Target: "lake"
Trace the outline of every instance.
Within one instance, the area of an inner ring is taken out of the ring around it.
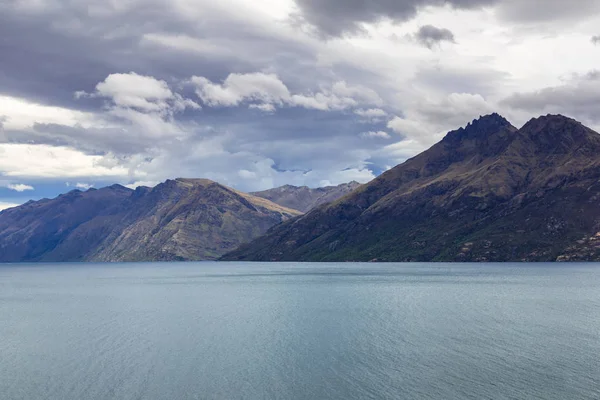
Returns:
[[[600,399],[600,264],[507,264],[215,263],[79,264],[0,265],[0,399],[25,399],[389,399]]]

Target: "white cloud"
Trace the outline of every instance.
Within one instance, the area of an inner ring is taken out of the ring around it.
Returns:
[[[433,133],[423,126],[424,123],[419,121],[407,119],[399,117],[395,117],[390,121],[388,122],[387,127],[391,129],[395,132],[409,139],[420,141],[427,140],[428,136],[429,136]]]
[[[332,93],[340,97],[347,98],[351,98],[356,100],[361,103],[365,104],[369,104],[382,105],[383,101],[379,94],[374,90],[365,86],[359,85],[351,85],[344,81],[340,81],[335,83],[332,87]]]
[[[75,186],[76,188],[84,190],[87,190],[93,187],[94,186],[93,184],[85,183],[76,183]]]
[[[342,110],[353,107],[358,105],[358,102],[354,99],[350,97],[340,97],[332,93],[315,93],[317,94],[303,95],[294,95],[291,102],[293,105],[303,107],[308,109],[312,109],[324,111],[333,110]]]
[[[238,171],[238,175],[243,179],[255,179],[257,176],[255,172],[244,169]]]
[[[116,106],[136,108],[147,111],[160,111],[169,107],[166,101],[173,98],[173,93],[169,88],[166,82],[151,77],[139,75],[133,72],[128,74],[110,74],[104,81],[97,84],[96,89],[96,95],[100,97],[110,98]]]
[[[152,188],[160,183],[159,181],[137,181],[135,182],[130,184],[124,185],[127,187],[134,190],[139,187],[148,187]]]
[[[26,100],[8,96],[0,95],[0,109],[3,116],[2,125],[5,130],[16,130],[29,129],[36,123],[51,123],[69,126],[73,126],[77,125],[88,126],[93,122],[94,118],[92,114],[60,107],[37,104]]]
[[[111,107],[130,109],[134,109],[143,112],[154,112],[163,115],[169,115],[176,111],[181,111],[187,108],[197,109],[201,106],[189,99],[185,99],[180,95],[171,91],[167,83],[150,76],[139,75],[134,72],[124,74],[120,73],[110,74],[106,79],[96,85],[96,91],[90,94],[82,91],[76,92],[76,97],[95,97],[106,98],[111,101]]]
[[[129,171],[112,160],[110,155],[105,156],[89,155],[67,147],[61,146],[18,144],[1,143],[0,148],[0,169],[5,177],[24,178],[86,177],[104,177],[113,179],[120,177],[127,176]]]
[[[387,127],[402,136],[406,140],[413,140],[421,144],[423,150],[441,139],[448,131],[456,129],[481,116],[492,112],[496,109],[479,94],[461,93],[452,93],[444,96],[434,97],[421,97],[416,101],[409,103],[403,117],[396,116],[388,122]]]
[[[385,146],[374,154],[374,158],[378,158],[383,160],[387,160],[391,163],[385,166],[384,170],[390,169],[394,166],[403,162],[424,150],[427,146],[414,139],[408,139]]]
[[[376,108],[373,108],[369,109],[358,109],[354,111],[354,113],[362,117],[367,118],[380,118],[385,117],[388,115],[387,114],[384,110]]]
[[[191,77],[190,82],[196,87],[196,93],[205,105],[213,107],[230,107],[237,106],[244,102],[258,102],[258,104],[250,104],[249,107],[271,112],[277,107],[287,106],[298,107],[323,111],[334,110],[343,110],[363,104],[373,104],[378,105],[382,104],[382,98],[373,90],[361,85],[351,85],[343,81],[334,82],[330,87],[322,87],[316,92],[298,93],[292,94],[286,85],[277,75],[257,72],[259,73],[238,74],[234,73],[229,75],[221,84],[215,83],[204,77],[198,76]]]
[[[6,209],[16,207],[20,205],[20,204],[13,203],[0,201],[0,211],[2,211]]]
[[[387,132],[383,131],[370,131],[368,132],[364,132],[360,135],[362,138],[369,139],[377,138],[382,139],[388,139],[391,137]]]
[[[175,119],[176,115],[187,109],[198,110],[202,108],[197,103],[173,91],[165,81],[149,76],[140,75],[134,72],[124,74],[120,73],[110,74],[103,81],[98,83],[92,93],[81,91],[75,93],[75,97],[79,99],[85,97],[106,99],[106,105],[103,113],[97,113],[96,118],[95,130],[83,133],[91,139],[96,151],[113,151],[114,144],[133,142],[138,144],[140,151],[157,144],[156,140],[179,139],[188,135],[190,131]],[[107,144],[105,148],[97,147],[103,143]],[[84,138],[78,138],[82,143]]]
[[[215,84],[206,78],[198,76],[192,77],[190,81],[196,86],[196,93],[201,100],[207,105],[212,106],[236,106],[245,101],[258,101],[271,104],[272,103],[280,104],[285,101],[289,101],[290,95],[289,91],[285,84],[274,74],[257,73],[241,74],[234,73],[229,75],[222,84]]]
[[[275,112],[276,109],[274,105],[272,104],[262,103],[264,104],[251,104],[250,103],[249,108],[253,109],[257,109],[264,112],[268,113],[272,113]]]
[[[34,190],[34,187],[29,185],[23,184],[8,184],[6,187],[9,189],[19,192],[29,191],[30,190]]]

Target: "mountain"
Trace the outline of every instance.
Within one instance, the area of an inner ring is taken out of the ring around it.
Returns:
[[[600,135],[575,120],[559,115],[549,115],[533,119],[519,130],[498,114],[492,114],[474,121],[465,127],[448,133],[445,138],[426,151],[386,172],[374,180],[335,202],[322,205],[305,215],[292,219],[270,229],[267,234],[225,256],[227,260],[379,261],[520,261],[599,260],[600,253]]]
[[[272,226],[302,213],[278,205],[265,199],[242,193],[209,180],[197,179],[178,179],[167,181],[153,188],[142,187],[132,190],[119,185],[83,192],[75,190],[51,200],[31,201],[21,206],[0,212],[0,262],[45,261],[119,261],[196,260],[215,259],[243,243],[261,235]]]
[[[267,199],[277,204],[293,209],[301,211],[305,213],[321,204],[328,203],[346,195],[360,186],[359,182],[354,181],[343,184],[336,186],[331,186],[312,189],[306,186],[299,187],[290,185],[286,185],[281,187],[258,192],[250,193],[255,196]]]

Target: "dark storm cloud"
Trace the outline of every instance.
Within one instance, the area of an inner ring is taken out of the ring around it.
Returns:
[[[315,51],[301,42],[280,38],[247,22],[232,19],[231,15],[222,14],[207,7],[201,20],[191,20],[178,13],[170,2],[156,0],[121,10],[109,10],[102,16],[87,11],[90,4],[73,1],[41,2],[47,6],[41,9],[24,10],[13,3],[0,3],[0,36],[11,40],[0,40],[0,52],[5,55],[0,66],[0,93],[43,104],[98,113],[105,105],[106,99],[87,96],[76,99],[74,93],[78,91],[93,93],[95,86],[112,73],[133,71],[167,81],[171,89],[194,99],[193,89],[179,84],[195,74],[219,83],[231,72],[255,72],[266,68],[275,70],[291,89],[304,90],[319,83],[336,79],[334,70],[314,69]],[[231,152],[246,150],[259,151],[263,140],[276,140],[281,149],[262,154],[284,164],[287,143],[312,142],[314,147],[329,138],[336,138],[337,146],[351,145],[358,137],[357,116],[350,112],[330,113],[313,110],[295,109],[279,110],[273,115],[266,115],[256,110],[249,110],[245,106],[231,109],[203,107],[176,116],[187,136],[175,140],[192,143],[231,131],[236,136],[225,144]],[[156,139],[121,127],[107,128],[35,123],[29,130],[4,132],[0,142],[29,143],[69,146],[89,154],[111,153],[125,155],[140,154],[156,145]],[[347,71],[351,67],[338,66],[351,79],[368,79],[367,73],[359,70]],[[196,52],[194,39],[208,44]],[[300,157],[290,157],[290,164],[300,165]],[[169,138],[161,137],[160,144],[168,147]],[[165,39],[170,46],[160,43]],[[180,41],[186,46],[178,47]]]
[[[421,27],[414,35],[415,40],[422,45],[430,49],[444,41],[452,43],[455,43],[455,37],[452,31],[448,29],[443,28],[439,28],[432,25],[426,25]]]
[[[0,4],[0,50],[3,55],[0,67],[0,93],[28,99],[40,103],[80,109],[96,109],[101,101],[75,101],[72,94],[79,90],[91,91],[95,85],[112,73],[133,71],[169,81],[183,80],[193,75],[201,75],[213,79],[222,79],[230,72],[249,72],[269,67],[286,66],[282,70],[299,77],[307,76],[297,59],[307,61],[314,57],[310,49],[300,43],[282,40],[243,22],[225,23],[231,17],[207,8],[201,21],[191,20],[177,12],[170,2],[156,0],[137,4],[123,11],[108,12],[104,15],[95,15],[87,11],[90,2],[41,2],[53,5],[39,10],[24,10],[8,3]],[[182,50],[162,45],[158,39],[181,40],[181,36],[210,42],[211,46],[207,51]],[[230,51],[215,53],[210,49],[227,49]]]
[[[293,93],[319,92],[319,86],[343,80],[373,88],[385,99],[382,106],[390,117],[401,111],[385,109],[386,97],[395,95],[388,82],[382,82],[378,73],[351,63],[338,62],[324,67],[319,65],[319,42],[313,38],[293,38],[277,35],[278,31],[232,15],[225,11],[197,5],[203,15],[192,18],[181,14],[171,2],[157,0],[127,3],[123,8],[112,9],[109,1],[84,1],[35,2],[52,6],[26,11],[0,1],[0,52],[4,55],[0,64],[0,93],[44,104],[86,111],[102,120],[87,127],[37,123],[27,130],[3,132],[0,141],[68,146],[89,154],[112,154],[122,159],[142,158],[160,160],[163,164],[147,173],[156,180],[180,175],[203,176],[212,171],[214,178],[230,179],[226,183],[235,184],[238,169],[249,169],[248,160],[272,160],[277,172],[318,170],[319,177],[310,178],[312,183],[329,178],[329,174],[359,165],[381,146],[380,141],[361,139],[361,133],[386,131],[387,119],[359,123],[361,118],[350,109],[339,111],[308,110],[298,107],[283,107],[270,114],[251,109],[245,103],[235,107],[204,107],[178,114],[169,122],[179,126],[185,135],[153,137],[120,121],[109,120],[107,106],[113,106],[107,98],[87,95],[76,99],[73,93],[80,91],[94,94],[96,85],[112,74],[133,72],[166,81],[172,91],[198,102],[193,89],[183,83],[193,75],[202,76],[219,85],[231,73],[275,72]],[[368,15],[367,20],[376,20],[386,15],[386,6],[395,6],[391,18],[409,19],[421,4],[441,4],[443,1],[390,1]],[[456,7],[469,8],[491,3],[491,0],[452,1]],[[440,28],[439,32],[423,32],[432,40],[449,40],[450,36]],[[340,21],[355,25],[356,15],[342,12]],[[370,168],[378,172],[388,164],[382,156]],[[196,155],[215,143],[216,151],[205,158]],[[336,31],[337,17],[324,13],[323,17],[333,20],[332,30]],[[102,13],[92,12],[92,6],[108,8]],[[242,185],[255,183],[239,179]],[[370,3],[365,2],[361,7],[368,9]]]
[[[371,23],[386,19],[397,21],[405,21],[414,17],[420,8],[427,6],[441,6],[448,4],[461,9],[471,9],[496,3],[496,0],[295,0],[301,11],[301,16],[309,23],[316,27],[323,36],[339,36],[345,33],[355,33],[361,31],[361,23]]]
[[[138,31],[145,20],[154,21],[159,17],[151,12],[154,7],[145,7],[137,13],[126,13],[108,18],[95,19],[86,14],[84,4],[65,2],[47,2],[47,7],[42,9],[27,10],[17,7],[15,2],[14,8],[7,4],[0,6],[0,36],[11,40],[0,40],[0,51],[4,56],[0,76],[1,93],[26,98],[43,103],[51,103],[55,105],[73,104],[73,93],[77,90],[91,87],[115,70],[130,69],[140,69],[151,61],[136,51],[142,32]],[[117,32],[119,27],[128,27],[118,35],[111,36],[109,32]],[[165,29],[168,27],[157,23],[154,29]]]
[[[600,11],[600,2],[596,0],[579,0],[575,3],[563,0],[546,0],[542,3],[538,0],[295,0],[301,12],[299,17],[317,29],[321,36],[328,37],[341,36],[346,33],[357,33],[362,31],[361,23],[375,23],[382,20],[390,20],[398,22],[411,20],[421,8],[428,6],[442,6],[449,5],[457,9],[474,9],[490,6],[496,7],[500,16],[506,20],[521,23],[538,22],[562,20],[571,20],[588,17]]]

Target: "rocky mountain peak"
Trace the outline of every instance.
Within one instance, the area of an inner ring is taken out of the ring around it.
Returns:
[[[547,153],[569,153],[572,151],[583,148],[588,151],[594,152],[600,150],[600,135],[574,119],[561,115],[549,115],[531,119],[518,131],[522,138],[531,142],[535,145],[535,151]]]
[[[548,261],[559,259],[600,260],[600,249],[595,240],[600,224],[600,185],[600,135],[572,119],[561,116],[551,115],[533,119],[519,131],[497,113],[477,119],[463,128],[450,132],[442,142],[386,172],[374,180],[326,207],[316,208],[301,218],[274,227],[265,235],[224,257],[229,260],[310,261]]]
[[[497,113],[487,115],[483,116],[468,123],[466,127],[455,130],[448,133],[444,140],[452,142],[460,142],[465,140],[482,139],[486,139],[495,134],[507,131],[516,131],[517,129],[506,119]]]
[[[528,128],[528,129],[535,128],[540,129],[544,127],[555,125],[559,125],[564,126],[565,124],[582,125],[579,121],[565,116],[560,114],[548,114],[540,117],[530,119],[523,127],[523,129]]]
[[[545,134],[559,137],[560,136],[569,136],[575,133],[583,134],[590,130],[578,121],[559,114],[557,115],[549,114],[547,115],[531,119],[522,127],[520,131],[529,135],[536,135]]]

